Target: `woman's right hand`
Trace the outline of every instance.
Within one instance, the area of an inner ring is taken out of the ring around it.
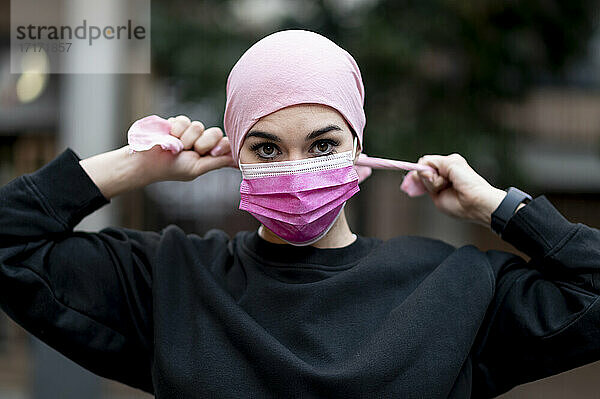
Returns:
[[[217,127],[205,128],[201,121],[193,121],[183,115],[167,119],[171,124],[171,130],[170,134],[178,138],[182,141],[184,149],[176,154],[163,149],[160,145],[156,145],[149,150],[137,152],[132,155],[140,158],[144,171],[150,175],[150,181],[160,181],[169,180],[188,181],[193,180],[199,176],[212,170],[224,167],[237,167],[232,159],[229,138],[224,136],[222,130]]]
[[[237,167],[233,160],[228,138],[223,136],[221,129],[215,126],[205,130],[202,123],[197,121],[191,122],[185,115],[168,119],[171,124],[171,134],[178,138],[182,141],[184,149],[176,154],[164,149],[159,145],[155,145],[149,150],[130,153],[129,144],[113,151],[101,153],[79,161],[81,166],[106,198],[109,199],[124,192],[136,189],[158,181],[170,180],[189,181],[209,171],[223,167]]]

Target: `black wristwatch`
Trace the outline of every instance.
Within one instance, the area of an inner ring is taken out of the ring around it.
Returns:
[[[513,216],[518,206],[522,203],[528,204],[532,199],[532,196],[512,186],[507,189],[507,194],[491,216],[491,227],[494,232],[501,236],[504,229],[509,219]]]

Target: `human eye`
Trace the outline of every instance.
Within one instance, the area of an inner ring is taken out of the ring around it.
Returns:
[[[335,152],[335,147],[339,146],[339,142],[335,140],[329,139],[322,139],[316,141],[311,148],[316,150],[314,153],[315,155],[320,156],[329,155]]]
[[[262,142],[254,144],[250,147],[255,154],[258,158],[267,160],[274,159],[278,155],[282,153],[275,144],[268,142]]]

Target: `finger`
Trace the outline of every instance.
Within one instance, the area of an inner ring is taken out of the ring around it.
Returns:
[[[437,175],[453,181],[452,172],[458,168],[456,167],[468,165],[465,159],[458,153],[454,153],[449,155],[425,155],[419,159],[419,163],[427,165],[433,167],[438,172]]]
[[[180,139],[184,145],[184,149],[188,149],[192,148],[195,142],[200,138],[204,131],[204,125],[199,121],[192,121],[189,125],[185,130],[181,136]]]
[[[210,154],[212,156],[216,156],[223,155],[227,154],[231,152],[231,148],[230,144],[229,139],[228,137],[224,137],[211,149]]]
[[[209,151],[213,149],[222,138],[223,134],[220,128],[216,127],[212,127],[205,130],[203,134],[194,142],[194,150],[201,155],[205,155]]]
[[[435,175],[440,173],[438,172],[436,165],[432,162],[426,162],[425,160],[425,156],[421,156],[423,157],[420,157],[417,163],[423,165],[425,165],[431,167],[425,170],[416,170],[414,171],[416,176],[414,177],[417,177],[421,179],[425,178],[430,179]]]
[[[416,172],[421,176],[432,176],[435,174],[440,174],[439,168],[440,164],[440,160],[437,156],[429,155],[425,155],[419,158],[418,163],[422,165],[430,166],[435,171],[427,170],[421,170]]]
[[[442,190],[451,185],[450,180],[444,177],[439,175],[435,175],[432,179],[432,185],[434,188],[436,192]]]
[[[190,119],[184,115],[180,115],[173,118],[169,118],[168,121],[171,122],[171,131],[170,133],[174,136],[179,138],[184,132],[191,123]]]
[[[417,178],[421,181],[427,190],[428,192],[433,193],[435,190],[431,179],[428,177],[417,174],[416,177]],[[431,175],[431,172],[427,172],[430,173]]]
[[[443,176],[429,170],[424,171],[416,171],[416,177],[422,182],[425,187],[430,193],[435,194],[444,189],[449,185],[449,180]],[[419,160],[419,164],[426,164],[432,167],[437,171],[435,162],[431,162],[429,163],[425,162],[425,157],[421,157]]]
[[[213,170],[225,167],[233,167],[238,168],[233,159],[230,153],[222,156],[212,157],[201,157],[198,161],[198,165],[197,176],[201,175]]]
[[[443,176],[434,173],[430,171],[418,171],[417,173],[419,177],[423,182],[425,184],[430,186],[434,191],[438,191],[445,187],[449,184],[449,180]]]
[[[432,170],[415,170],[415,177],[421,180],[424,184],[427,182],[431,185],[434,183],[434,179],[440,176],[435,172],[430,171]],[[422,164],[426,164],[425,163],[420,160],[421,165]]]
[[[422,179],[426,179],[431,180],[433,179],[434,174],[435,173],[430,170],[415,170],[416,175],[420,178]]]

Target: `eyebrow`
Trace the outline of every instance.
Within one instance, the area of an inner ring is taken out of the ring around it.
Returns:
[[[308,141],[320,136],[328,132],[333,131],[342,131],[342,128],[335,124],[331,124],[324,127],[313,131],[306,136],[305,140]],[[269,133],[262,131],[255,130],[248,133],[246,137],[258,137],[271,140],[277,142],[281,142],[281,139],[277,135]]]

